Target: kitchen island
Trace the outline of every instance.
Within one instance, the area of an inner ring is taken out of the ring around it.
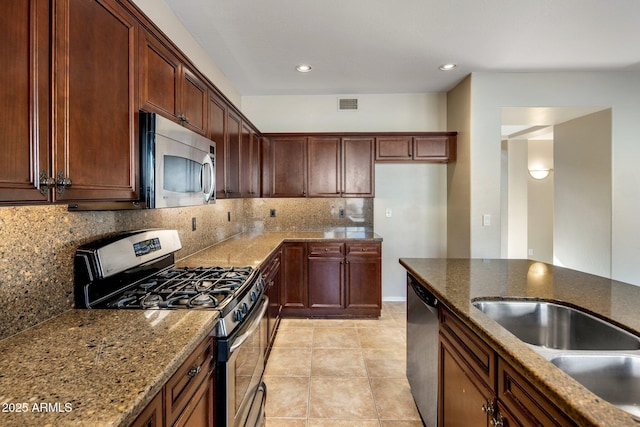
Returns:
[[[527,260],[439,259],[404,258],[399,261],[418,282],[434,294],[442,304],[480,338],[496,351],[497,355],[522,373],[530,383],[580,426],[593,425],[637,426],[640,421],[629,414],[602,400],[556,367],[524,343],[472,305],[473,298],[490,297],[522,297],[565,302],[582,308],[632,332],[640,335],[640,317],[637,312],[640,305],[640,287],[564,268]]]

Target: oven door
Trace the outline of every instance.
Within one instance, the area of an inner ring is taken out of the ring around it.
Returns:
[[[266,388],[262,383],[262,376],[265,362],[264,355],[267,342],[266,317],[266,312],[269,302],[267,296],[263,296],[260,303],[255,306],[239,330],[235,331],[229,338],[220,341],[219,348],[225,350],[226,354],[218,355],[222,360],[219,364],[218,391],[218,402],[225,405],[217,409],[220,426],[233,427],[253,427],[262,425],[264,418],[264,404],[266,397]]]

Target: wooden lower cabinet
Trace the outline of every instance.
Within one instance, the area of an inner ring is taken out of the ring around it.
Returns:
[[[167,382],[158,394],[132,424],[133,427],[160,427],[167,426],[210,427],[214,425],[215,413],[215,343],[214,337],[207,337],[194,351]]]
[[[576,426],[574,422],[532,384],[517,370],[496,354],[494,350],[454,315],[441,306],[440,310],[439,359],[439,390],[438,425],[443,426],[500,426],[504,427],[521,426]]]
[[[473,371],[465,362],[463,358],[449,341],[441,335],[440,340],[440,385],[441,389],[440,396],[440,406],[438,412],[438,425],[443,426],[488,426],[491,420],[489,412],[488,408],[495,399],[494,393],[481,381],[474,375]]]
[[[380,315],[381,305],[381,244],[377,242],[362,242],[358,243],[339,241],[329,242],[287,243],[283,244],[281,287],[282,316],[314,317],[375,317]]]
[[[279,322],[282,305],[280,301],[281,274],[280,270],[281,264],[281,250],[279,247],[264,264],[262,271],[265,282],[266,294],[269,299],[269,304],[266,315],[267,323],[267,343],[265,357],[269,354],[273,344]]]

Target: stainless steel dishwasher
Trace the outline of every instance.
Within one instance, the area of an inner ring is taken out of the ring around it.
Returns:
[[[437,427],[438,393],[438,300],[411,275],[407,273],[407,376],[411,387],[411,391],[423,421],[427,427]]]

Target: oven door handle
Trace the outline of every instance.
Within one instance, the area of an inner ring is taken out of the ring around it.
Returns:
[[[235,339],[230,349],[230,353],[232,353],[246,341],[255,331],[260,325],[261,320],[264,316],[269,305],[269,298],[265,295],[262,300],[262,304],[257,315],[252,322],[252,324],[248,327],[247,331]]]

